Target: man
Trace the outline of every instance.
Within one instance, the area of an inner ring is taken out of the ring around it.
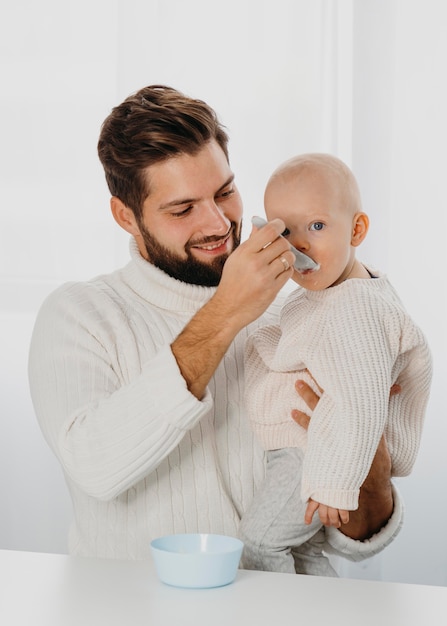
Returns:
[[[111,208],[115,221],[131,235],[131,262],[120,270],[85,283],[63,285],[44,302],[36,322],[31,345],[29,369],[31,391],[36,413],[45,437],[61,463],[73,501],[74,521],[69,540],[70,553],[99,557],[137,559],[148,557],[151,538],[173,532],[210,532],[236,535],[240,518],[264,473],[264,456],[252,436],[243,411],[243,346],[248,333],[260,324],[273,321],[279,309],[272,303],[291,275],[294,257],[283,237],[284,222],[276,219],[240,245],[242,205],[228,160],[227,136],[210,107],[165,86],[145,87],[113,110],[102,126],[98,149],[112,197]],[[364,486],[358,516],[341,532],[331,527],[331,544],[354,559],[372,555],[388,544],[399,530],[401,519],[400,499],[392,493],[386,448],[380,449],[378,462]],[[317,400],[305,386],[302,392],[311,407]],[[367,538],[381,530],[367,542],[351,540]]]

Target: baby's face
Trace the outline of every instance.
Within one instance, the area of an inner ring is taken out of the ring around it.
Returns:
[[[354,224],[354,216],[341,187],[333,176],[324,176],[320,173],[304,171],[298,175],[289,173],[274,178],[267,187],[264,198],[265,210],[268,221],[278,217],[284,221],[289,232],[286,237],[293,246],[312,258],[320,266],[318,270],[302,273],[295,270],[293,277],[294,281],[309,290],[321,290],[341,282],[346,278],[355,255],[352,239]]]

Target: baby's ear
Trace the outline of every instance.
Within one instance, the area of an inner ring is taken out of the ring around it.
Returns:
[[[365,238],[369,228],[369,218],[365,213],[361,212],[355,214],[353,220],[353,227],[351,241],[351,245],[355,247],[359,246]]]

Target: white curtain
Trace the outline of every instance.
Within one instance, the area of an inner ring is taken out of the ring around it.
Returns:
[[[127,262],[127,236],[119,231],[109,214],[107,189],[95,149],[100,126],[110,109],[130,93],[149,83],[166,83],[207,101],[218,111],[230,134],[231,163],[244,199],[246,216],[262,212],[263,188],[270,172],[279,162],[300,151],[331,151],[347,161],[358,177],[373,226],[358,256],[388,273],[432,344],[435,360],[435,378],[421,454],[413,476],[398,482],[407,503],[406,525],[399,538],[382,556],[359,566],[340,563],[342,575],[447,585],[447,556],[443,528],[447,505],[444,486],[447,464],[443,448],[447,428],[440,396],[446,368],[445,299],[442,276],[445,229],[444,187],[447,94],[445,88],[447,45],[443,30],[447,11],[443,0],[293,0],[228,0],[224,3],[207,0],[76,0],[0,4],[0,189],[0,340],[0,495],[4,511],[0,517],[0,548],[64,551],[70,507],[60,470],[40,436],[29,399],[26,371],[28,342],[35,314],[44,296],[62,281],[85,279]]]

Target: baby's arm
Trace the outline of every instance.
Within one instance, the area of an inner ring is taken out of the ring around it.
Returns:
[[[306,524],[310,524],[316,511],[318,510],[321,523],[326,526],[332,526],[339,529],[342,524],[347,524],[349,521],[349,511],[328,506],[317,502],[311,499],[309,499],[306,510],[304,520]]]

